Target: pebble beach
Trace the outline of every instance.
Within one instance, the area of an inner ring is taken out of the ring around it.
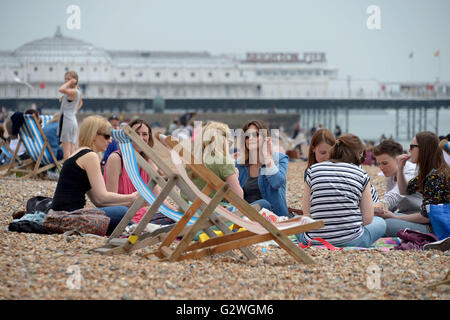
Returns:
[[[44,299],[70,300],[75,299],[150,299],[154,300],[167,299],[220,299],[281,300],[364,299],[397,300],[409,299],[430,300],[448,300],[450,296],[450,286],[439,286],[433,289],[427,286],[443,279],[450,267],[450,251],[408,251],[354,250],[332,251],[321,248],[309,248],[304,250],[317,262],[312,265],[296,263],[293,258],[277,246],[267,243],[250,247],[257,259],[250,261],[235,259],[229,256],[221,255],[172,263],[155,261],[141,257],[142,251],[137,251],[127,255],[105,256],[87,251],[104,245],[105,238],[73,235],[67,236],[60,234],[46,235],[11,232],[7,230],[14,211],[25,210],[26,200],[37,195],[52,197],[57,181],[43,180],[22,180],[16,177],[0,177],[0,192],[2,196],[0,207],[0,299],[12,300],[25,299],[37,300]],[[305,162],[289,162],[287,200],[290,207],[301,208]],[[364,166],[380,196],[384,194],[384,177],[378,175],[379,169],[374,166]],[[69,284],[75,269],[81,276],[80,286],[75,288]],[[373,267],[378,269],[379,281],[377,286],[370,285]]]

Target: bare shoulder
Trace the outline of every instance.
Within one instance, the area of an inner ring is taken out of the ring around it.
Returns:
[[[79,166],[85,169],[88,167],[93,166],[100,166],[100,161],[98,155],[94,152],[87,152],[87,153],[77,159],[76,161]]]

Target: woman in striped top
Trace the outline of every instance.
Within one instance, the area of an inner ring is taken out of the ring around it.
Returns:
[[[308,158],[307,169],[314,164],[329,160],[329,153],[334,144],[336,140],[334,135],[327,129],[318,129],[314,134],[311,139],[308,154]],[[379,197],[378,193],[372,183],[370,183],[371,193],[372,199],[374,204],[379,202]]]
[[[300,239],[306,245],[311,239],[313,244],[321,244],[313,238],[321,238],[336,246],[350,246],[367,247],[384,235],[386,228],[386,223],[381,217],[374,217],[373,203],[370,186],[370,179],[366,172],[359,167],[363,159],[364,147],[360,139],[352,134],[344,134],[337,139],[335,145],[331,148],[329,160],[313,165],[306,170],[304,178],[306,182],[303,199],[303,210],[305,214],[310,214],[314,219],[324,221],[324,227],[320,229],[298,235]]]

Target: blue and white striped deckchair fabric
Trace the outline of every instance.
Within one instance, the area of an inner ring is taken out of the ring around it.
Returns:
[[[19,133],[30,156],[36,163],[42,150],[44,146],[44,142],[43,138],[40,133],[32,115],[28,114],[24,114],[24,123],[19,132]],[[41,164],[47,165],[54,163],[54,162],[48,149],[45,148]],[[52,116],[44,115],[40,116],[42,122],[40,127],[44,127],[52,118]]]
[[[10,159],[14,156],[13,155],[6,147],[2,145],[1,148],[2,153],[5,153],[8,158]]]
[[[120,129],[116,130],[112,130],[112,136],[115,141],[118,142],[121,152],[125,168],[130,179],[132,183],[141,196],[150,204],[151,204],[155,201],[156,197],[143,181],[140,175],[137,162],[135,157],[134,150],[131,139]],[[169,218],[173,220],[178,222],[182,217],[183,213],[175,211],[169,208],[162,204],[159,209],[160,212]],[[192,217],[188,223],[188,225],[193,225],[196,221],[198,217]]]

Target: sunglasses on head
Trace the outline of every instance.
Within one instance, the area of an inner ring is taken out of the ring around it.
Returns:
[[[111,137],[111,135],[103,133],[98,133],[96,134],[101,135],[107,140],[109,140]]]

